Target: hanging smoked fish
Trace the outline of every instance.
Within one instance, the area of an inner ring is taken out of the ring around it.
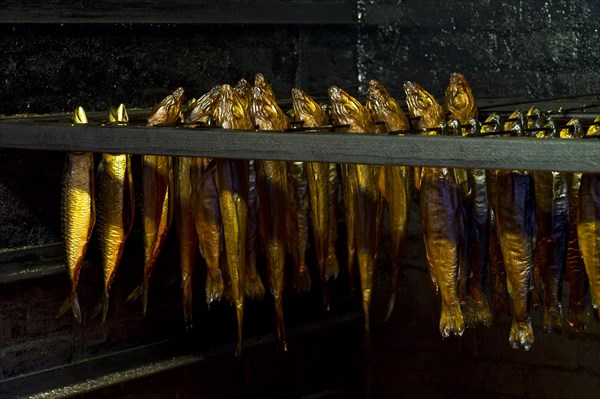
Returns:
[[[104,294],[102,316],[103,323],[106,320],[109,306],[109,292],[122,256],[124,245],[133,225],[135,210],[135,204],[131,163],[131,156],[127,154],[113,154],[103,153],[98,168],[97,180],[98,190],[97,217],[97,227],[99,247],[101,254],[104,276]],[[109,113],[109,123],[120,124],[128,124],[128,116],[125,108],[122,103],[118,108],[110,108]]]
[[[579,200],[579,205],[577,215],[577,232],[580,248],[588,278],[592,299],[593,306],[597,315],[600,304],[600,174],[584,173],[581,177]],[[600,126],[596,125],[589,126],[586,136],[596,136],[600,135]],[[600,117],[597,117],[593,122],[600,123]]]
[[[533,190],[530,172],[518,170],[497,170],[496,175],[496,187],[495,210],[497,229],[505,266],[509,294],[512,299],[512,308],[513,320],[509,337],[509,341],[514,348],[521,346],[528,350],[534,342],[534,338],[529,311],[529,293],[533,267],[535,227],[535,213],[533,199]],[[518,135],[523,130],[523,123],[517,122],[523,119],[521,111],[515,111],[509,116],[509,121],[504,124],[504,131],[514,130]]]
[[[461,205],[464,221],[464,229],[462,249],[463,259],[461,275],[465,278],[462,284],[461,300],[464,304],[463,313],[467,326],[482,324],[487,326],[491,325],[492,315],[486,299],[484,286],[486,273],[488,265],[489,227],[490,218],[486,174],[485,169],[473,169],[465,170],[458,167],[455,171],[458,183],[461,188]],[[445,93],[445,107],[449,114],[449,119],[457,120],[462,126],[477,118],[478,112],[472,91],[466,79],[462,74],[455,72],[451,74],[450,81]],[[461,134],[465,135],[466,129],[461,128]]]
[[[346,212],[346,222],[347,234],[354,237],[352,245],[348,241],[348,247],[356,250],[359,268],[363,308],[365,319],[365,337],[368,344],[370,340],[370,321],[369,317],[374,275],[377,256],[379,233],[378,231],[381,205],[378,184],[378,170],[374,165],[354,164],[345,164],[342,168],[342,174]],[[328,91],[332,110],[333,122],[338,125],[349,125],[345,130],[349,133],[375,133],[375,125],[366,109],[354,98],[341,89],[335,86],[331,86]],[[349,252],[348,257],[353,256]]]
[[[199,249],[207,267],[207,274],[205,286],[205,295],[208,306],[214,301],[220,300],[224,292],[224,282],[222,274],[221,265],[223,246],[223,234],[219,198],[216,185],[216,169],[210,158],[192,157],[190,161],[189,174],[191,193],[191,209]],[[211,125],[217,123],[217,108],[219,103],[221,86],[217,85],[208,92],[204,94],[188,108],[185,119],[187,123],[200,123]],[[191,315],[192,297],[192,266],[187,262],[182,264],[184,316],[187,314]],[[191,318],[186,317],[191,323]]]
[[[306,167],[310,205],[310,216],[314,246],[318,263],[325,308],[329,311],[329,293],[327,280],[338,275],[339,267],[335,250],[335,241],[337,233],[337,213],[338,179],[336,165],[329,163],[307,162]],[[313,99],[300,89],[292,88],[292,96],[294,113],[297,120],[302,122],[302,127],[307,129],[323,127],[328,124],[328,117],[319,104]]]
[[[568,187],[566,173],[550,171],[532,171],[535,194],[535,216],[537,231],[535,246],[534,264],[539,270],[541,279],[544,308],[543,325],[547,333],[562,331],[562,319],[561,298],[563,270],[566,260],[568,225]],[[545,119],[539,110],[533,108],[528,111],[529,122],[529,129],[539,129]],[[556,128],[552,120],[543,125],[544,130],[537,131],[536,137],[542,139],[552,139],[557,137]]]
[[[488,261],[490,273],[491,287],[491,302],[493,315],[496,315],[501,313],[510,314],[509,298],[508,297],[506,273],[499,239],[497,231],[497,227],[495,211],[496,191],[496,170],[486,170],[486,178],[489,206],[488,210],[489,214],[489,234]],[[481,128],[481,133],[486,134],[498,131],[501,127],[499,114],[493,113],[485,121]]]
[[[388,206],[390,230],[390,249],[391,253],[390,260],[392,293],[389,300],[388,309],[385,320],[389,319],[392,313],[398,288],[400,264],[405,244],[410,203],[412,182],[410,178],[409,168],[405,166],[386,166],[381,166],[382,180],[383,188],[381,192]],[[401,131],[409,129],[408,119],[396,101],[388,93],[384,86],[372,79],[368,86],[366,106],[374,121],[384,122],[382,126],[385,132]]]
[[[565,277],[569,285],[569,305],[567,317],[570,326],[577,331],[581,331],[585,329],[589,318],[587,293],[588,280],[582,256],[580,251],[577,233],[577,215],[579,203],[579,196],[582,173],[567,173],[568,199],[569,207],[568,205],[569,220],[567,244],[567,252],[565,272]],[[571,119],[568,123],[566,128],[561,129],[559,134],[562,139],[567,139],[580,138],[584,132],[578,119]]]
[[[142,155],[142,185],[143,205],[142,209],[143,217],[145,251],[144,266],[144,273],[141,291],[143,306],[143,315],[147,312],[150,279],[166,238],[172,220],[173,206],[173,173],[172,156]],[[148,120],[148,126],[166,126],[176,124],[180,117],[180,113],[184,98],[184,88],[178,88],[154,107]],[[136,291],[130,296],[131,300],[137,296]]]
[[[82,324],[82,317],[77,292],[77,287],[81,269],[90,237],[92,233],[95,221],[94,167],[93,154],[89,152],[69,152],[66,156],[62,182],[62,232],[65,248],[65,255],[68,272],[71,281],[70,292],[70,298],[59,312],[59,315],[67,311],[69,305],[78,323]],[[86,114],[82,107],[78,107],[73,113],[72,120],[74,124],[84,124],[88,123]]]
[[[421,173],[420,202],[420,214],[424,237],[427,260],[434,286],[441,294],[442,304],[439,328],[442,336],[447,338],[451,333],[462,335],[464,328],[464,321],[458,296],[459,258],[459,248],[461,241],[461,217],[459,188],[451,169],[443,167],[424,167]],[[438,128],[444,121],[444,111],[434,97],[417,84],[412,82],[405,82],[404,86],[410,117],[419,117],[419,128]]]
[[[223,224],[225,257],[224,261],[228,284],[230,285],[232,300],[236,309],[236,314],[238,326],[238,340],[236,348],[236,356],[241,356],[245,289],[246,249],[247,245],[248,207],[248,178],[248,161],[242,160],[218,159],[216,163],[216,179],[220,208]],[[224,129],[250,129],[252,125],[251,120],[238,94],[228,84],[221,85],[219,103],[217,109],[217,123]]]
[[[269,278],[269,286],[274,298],[275,312],[278,336],[281,347],[286,351],[286,343],[283,313],[284,269],[287,240],[286,227],[286,193],[287,187],[286,166],[284,161],[256,160],[256,180],[259,205],[258,210],[258,220],[259,236],[261,247],[267,258],[267,266]],[[251,114],[259,130],[282,130],[288,128],[289,123],[285,114],[276,103],[275,99],[261,87],[256,85],[252,88],[253,98],[251,105]],[[256,79],[256,84],[260,83],[260,79]]]

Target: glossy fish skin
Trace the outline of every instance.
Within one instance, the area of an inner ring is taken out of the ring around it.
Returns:
[[[156,262],[164,244],[172,220],[173,206],[173,167],[172,156],[143,155],[142,160],[142,171],[143,217],[145,252],[144,265],[144,275],[142,285],[143,314],[147,314],[149,284]],[[181,107],[184,100],[184,92],[182,88],[178,88],[154,107],[148,121],[148,126],[162,126],[173,125],[179,120]]]
[[[307,162],[306,167],[310,205],[310,215],[314,246],[318,263],[325,308],[329,310],[329,292],[327,282],[329,278],[338,276],[339,270],[335,248],[335,242],[337,231],[337,201],[338,189],[337,168],[335,164],[327,163]],[[296,119],[302,122],[302,126],[307,129],[325,126],[328,122],[328,117],[319,104],[313,99],[300,89],[292,88],[293,107]]]
[[[465,326],[458,296],[459,258],[461,212],[460,207],[460,195],[455,176],[449,168],[425,167],[422,171],[420,194],[420,214],[424,237],[427,258],[434,285],[441,292],[442,306],[439,329],[442,336],[447,337],[452,333],[462,336]],[[428,128],[437,127],[444,121],[444,114],[442,108],[435,99],[418,84],[405,81],[404,86],[409,111],[411,116],[420,116],[420,127]]]
[[[65,257],[68,271],[71,282],[70,295],[70,306],[76,320],[81,325],[82,319],[77,293],[77,287],[80,273],[88,244],[95,222],[95,190],[93,154],[88,152],[79,152],[77,153],[67,153],[64,167],[62,183],[62,232],[65,248]],[[83,108],[78,107],[73,114],[73,124],[87,124],[87,117]]]
[[[488,327],[492,322],[492,315],[485,296],[484,284],[486,271],[488,267],[489,225],[489,206],[486,177],[486,171],[482,169],[466,169],[456,168],[455,173],[461,189],[461,204],[463,211],[465,230],[463,234],[463,261],[461,273],[465,282],[461,282],[462,294],[462,301],[466,302],[463,311],[466,323],[469,327],[480,323]],[[477,119],[478,112],[472,91],[465,77],[461,73],[453,72],[445,92],[445,107],[449,114],[449,119],[456,120],[463,125],[467,124],[470,119]]]
[[[245,289],[247,236],[248,217],[249,171],[248,161],[240,160],[218,159],[216,163],[216,180],[223,226],[225,258],[228,282],[231,286],[232,297],[236,311],[238,327],[238,340],[236,350],[236,357],[241,355]],[[246,110],[240,97],[230,86],[225,84],[221,86],[221,91],[219,105],[217,109],[217,122],[224,129],[248,129],[252,127],[250,116]]]
[[[274,298],[278,339],[283,350],[287,349],[283,312],[284,268],[287,239],[286,228],[286,194],[287,188],[286,165],[285,161],[276,161],[256,160],[257,189],[259,205],[258,212],[259,240],[262,249],[266,254],[269,279],[269,286]],[[255,85],[252,89],[253,97],[251,105],[251,115],[259,130],[282,130],[288,127],[289,123],[285,114],[276,103],[274,98],[259,86]],[[256,83],[260,83],[258,79]]]
[[[569,305],[567,319],[570,326],[577,331],[582,331],[586,329],[589,316],[587,306],[588,304],[587,293],[588,280],[582,256],[580,251],[577,233],[577,215],[579,204],[579,196],[582,173],[567,173],[566,176],[568,189],[569,217],[568,236],[565,275],[569,285]],[[579,120],[573,119],[567,123],[574,127],[560,130],[560,137],[563,139],[579,138],[583,134]]]
[[[175,157],[174,162],[174,182],[173,186],[175,211],[175,224],[179,248],[179,252],[182,281],[182,298],[183,312],[185,325],[188,330],[192,327],[192,279],[196,254],[196,249],[198,240],[196,231],[194,207],[192,191],[192,171],[194,158],[190,157]]]
[[[583,173],[581,178],[579,200],[579,206],[577,214],[577,233],[581,252],[589,281],[589,285],[592,297],[592,301],[594,309],[598,309],[600,305],[600,174]],[[585,136],[595,136],[600,135],[600,128],[597,126],[590,126]],[[595,122],[600,122],[600,117],[596,117]]]
[[[131,156],[127,154],[113,154],[103,153],[98,167],[97,180],[98,193],[97,216],[97,228],[99,248],[101,253],[104,277],[103,323],[107,318],[109,302],[109,292],[123,252],[125,241],[130,232],[133,225],[135,210],[135,204],[131,164]],[[122,103],[119,108],[109,110],[109,119],[110,123],[122,124],[127,123],[128,117],[124,107]]]
[[[496,175],[496,196],[495,200],[497,229],[503,256],[507,278],[508,292],[512,299],[513,321],[510,332],[509,341],[514,348],[521,346],[529,350],[534,341],[534,337],[529,312],[529,293],[533,267],[535,224],[535,215],[533,200],[533,189],[531,176],[527,171],[509,170],[497,170]],[[503,130],[511,130],[515,128],[514,122],[506,122]],[[515,111],[508,119],[515,119],[519,117],[520,111]]]
[[[379,245],[378,240],[380,234],[377,230],[379,226],[378,219],[381,215],[381,204],[378,186],[378,169],[374,165],[352,164],[343,165],[342,179],[345,180],[344,188],[350,192],[344,192],[346,211],[346,217],[351,216],[346,220],[348,235],[353,234],[359,269],[363,308],[365,319],[364,325],[366,342],[370,343],[370,307],[377,254]],[[347,133],[364,133],[375,132],[375,125],[368,112],[358,101],[343,90],[335,86],[331,86],[328,90],[334,123],[340,125],[348,124]]]
[[[390,224],[391,272],[391,279],[392,293],[389,300],[388,309],[385,320],[389,319],[393,310],[398,286],[400,263],[404,248],[406,236],[412,184],[408,166],[382,166],[384,188],[381,192],[388,206]],[[378,81],[370,80],[368,88],[366,106],[375,121],[384,122],[384,132],[408,130],[409,126],[408,120],[398,103],[390,96],[385,88]]]
[[[555,331],[559,333],[562,331],[561,287],[562,283],[562,273],[566,259],[568,224],[568,188],[566,174],[561,172],[547,171],[532,171],[535,193],[535,215],[537,231],[534,260],[540,272],[543,285],[544,317],[543,322],[544,329],[548,333]],[[553,139],[556,134],[541,131],[536,136],[541,139]],[[555,132],[554,124],[551,120],[543,126],[551,131]],[[527,114],[540,112],[533,109]],[[539,128],[541,123],[537,123],[534,128]],[[539,115],[533,119],[540,120]]]

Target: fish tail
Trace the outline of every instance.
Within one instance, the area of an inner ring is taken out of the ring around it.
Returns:
[[[241,354],[243,339],[243,303],[241,303],[236,305],[237,330],[237,343],[235,352],[235,356],[240,359]]]
[[[349,287],[352,294],[355,290],[354,276],[353,274],[354,264],[355,252],[354,248],[348,248],[348,254],[347,267],[349,282]]]
[[[557,307],[550,307],[552,308],[545,307],[543,317],[543,326],[546,333],[552,333],[554,332],[560,334],[562,331],[562,314],[561,310],[560,305]]]
[[[326,266],[319,264],[320,276],[324,307],[327,312],[330,310],[330,300],[328,280]]]
[[[109,294],[108,290],[105,290],[103,295],[102,308],[102,323],[105,323],[107,318],[109,307]]]
[[[130,303],[131,302],[137,301],[140,297],[142,292],[142,285],[140,284],[133,290],[131,294],[127,297],[126,302]]]
[[[142,293],[141,291],[142,299],[142,312],[144,316],[147,314],[148,302],[149,281],[147,274],[144,278],[142,285]]]
[[[296,269],[294,275],[294,286],[297,293],[309,293],[311,289],[311,279],[307,269],[306,265],[302,265]]]
[[[460,305],[457,303],[456,305],[450,306],[442,304],[442,308],[439,327],[441,335],[445,338],[449,337],[451,333],[454,333],[455,335],[462,336],[465,326],[464,319],[461,310]]]
[[[82,318],[80,306],[77,294],[75,293],[71,298],[70,303],[70,307],[72,311],[75,318],[80,326],[82,323]]]
[[[589,314],[585,305],[586,304],[580,304],[576,305],[572,304],[574,305],[570,305],[568,312],[568,317],[567,317],[569,325],[576,331],[582,331],[586,329],[587,323],[589,319]]]
[[[395,306],[396,296],[398,288],[399,278],[399,268],[397,262],[393,262],[391,269],[391,293],[390,297],[388,301],[388,307],[386,315],[383,320],[385,323],[389,320],[391,316]]]
[[[326,269],[326,278],[328,279],[332,277],[337,278],[339,271],[339,266],[337,258],[335,251],[335,247],[331,246],[328,250],[328,252],[325,265]]]
[[[280,351],[287,351],[287,344],[286,339],[285,326],[283,312],[283,304],[282,297],[281,293],[274,295],[275,297],[276,326],[277,330],[278,342],[279,342],[278,347]]]
[[[244,283],[245,295],[248,298],[253,300],[256,299],[262,299],[265,293],[265,289],[261,279],[258,274],[250,275],[246,274],[246,278]]]
[[[481,324],[487,327],[491,326],[493,319],[491,311],[486,299],[481,300],[483,301],[472,301],[472,309],[475,320],[477,324]]]
[[[208,305],[214,301],[218,301],[222,298],[224,290],[224,284],[223,279],[220,273],[215,276],[207,275],[205,291],[206,291],[206,300]]]
[[[534,336],[531,324],[530,318],[523,322],[513,321],[510,332],[509,341],[513,348],[517,349],[522,346],[527,352],[530,349],[534,341]]]
[[[182,301],[184,321],[185,325],[186,331],[189,331],[192,327],[192,312],[193,308],[192,303],[192,280],[191,276],[188,276],[182,280]]]

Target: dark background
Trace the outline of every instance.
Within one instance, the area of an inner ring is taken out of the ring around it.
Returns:
[[[414,80],[441,97],[451,71],[461,71],[469,79],[477,98],[498,97],[529,99],[600,93],[600,35],[598,27],[600,4],[596,1],[539,0],[523,1],[468,0],[208,2],[188,1],[5,1],[0,4],[0,115],[65,113],[80,105],[89,111],[103,111],[123,101],[130,108],[149,108],[180,85],[192,96],[199,96],[215,84],[253,78],[256,71],[264,73],[284,107],[291,87],[298,86],[321,98],[329,85],[338,85],[359,96],[369,79],[377,78],[400,100],[402,81]],[[405,259],[399,306],[389,324],[380,323],[388,292],[385,254],[381,259],[374,310],[374,355],[365,362],[360,319],[337,323],[335,318],[360,310],[357,298],[349,295],[346,275],[332,285],[337,295],[332,315],[322,313],[318,293],[305,298],[287,294],[286,311],[292,335],[289,355],[278,353],[271,338],[250,348],[241,363],[227,353],[98,391],[91,396],[153,397],[242,397],[254,392],[266,397],[303,397],[318,392],[340,397],[362,396],[370,372],[374,397],[597,397],[600,393],[600,332],[595,321],[587,332],[547,336],[539,329],[538,313],[534,314],[536,342],[530,353],[508,347],[509,316],[497,317],[493,328],[468,330],[463,338],[441,339],[438,332],[439,299],[433,292],[425,266],[417,214],[413,212],[411,236]],[[0,264],[0,369],[0,392],[10,397],[12,388],[40,382],[40,378],[18,380],[19,376],[165,340],[181,342],[162,350],[167,354],[198,355],[233,342],[233,312],[225,303],[207,311],[202,300],[202,271],[196,280],[196,328],[185,335],[179,312],[179,286],[173,241],[157,270],[149,317],[141,319],[138,305],[123,302],[141,276],[141,236],[139,226],[128,243],[126,256],[115,284],[112,315],[106,325],[90,317],[100,293],[101,276],[93,242],[82,278],[81,297],[88,322],[80,328],[69,315],[56,319],[55,313],[67,294],[67,273],[7,282],[8,273],[61,261],[40,254],[20,260],[14,249],[60,242],[60,183],[64,153],[4,150],[0,151],[0,246],[5,263]],[[248,305],[248,337],[257,339],[272,332],[273,322],[268,302]],[[117,359],[109,366],[68,369],[74,378],[43,379],[49,387],[120,368]],[[138,352],[123,369],[149,362]],[[301,332],[309,323],[316,323],[315,331]]]

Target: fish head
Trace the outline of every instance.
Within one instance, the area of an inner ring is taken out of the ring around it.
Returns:
[[[189,106],[185,114],[184,121],[187,123],[203,123],[209,125],[216,120],[216,111],[218,104],[221,85],[216,85],[209,91],[203,95]]]
[[[72,115],[72,122],[75,124],[87,124],[88,122],[87,116],[84,110],[81,106],[78,106],[74,111]]]
[[[331,105],[332,117],[335,124],[342,125],[349,125],[348,132],[374,132],[375,126],[368,112],[357,99],[351,96],[342,89],[336,86],[331,86],[328,90],[329,98]]]
[[[260,87],[254,86],[252,89],[253,96],[250,108],[250,112],[255,125],[258,126],[259,130],[282,130],[289,127],[289,122],[286,115],[278,105],[274,97]]]
[[[404,90],[406,95],[406,99],[410,117],[420,118],[419,125],[422,128],[433,128],[437,127],[445,120],[444,113],[442,108],[434,96],[433,96],[416,83],[408,81],[404,83]]]
[[[327,115],[322,109],[321,105],[303,91],[297,88],[292,88],[291,93],[292,97],[294,114],[296,119],[303,122],[303,127],[319,127],[327,124]]]
[[[528,111],[526,115],[527,119],[527,129],[531,129],[532,131],[530,134],[532,137],[543,138],[549,137],[548,132],[544,129],[542,130],[547,121],[546,117],[541,111],[541,110],[535,107],[531,107]],[[541,130],[534,130],[539,129]]]
[[[184,89],[179,86],[174,92],[163,99],[159,104],[155,105],[148,120],[148,126],[172,125],[176,124],[179,118],[184,99]]]
[[[224,129],[251,129],[252,125],[249,114],[239,94],[228,84],[223,84],[219,90],[219,99],[216,108],[216,116],[217,124],[221,126]]]
[[[445,105],[446,109],[449,114],[449,118],[458,120],[461,124],[465,124],[468,119],[477,117],[477,110],[474,97],[471,89],[464,75],[457,72],[453,72],[450,77],[450,80],[445,92]]]
[[[113,107],[109,107],[108,119],[109,123],[118,124],[127,124],[128,122],[128,115],[124,104],[121,103],[117,108]]]
[[[559,133],[559,137],[565,139],[577,138],[581,138],[584,133],[580,122],[577,118],[573,118],[567,122],[565,128],[561,129]],[[590,126],[590,129],[588,129],[588,134],[591,129],[598,126]],[[600,118],[597,118],[597,121],[600,121]]]
[[[409,129],[408,119],[406,117],[403,111],[395,99],[390,95],[382,84],[375,80],[371,80],[368,85],[366,107],[370,113],[374,121],[380,122],[384,122],[386,127],[387,131],[392,131],[405,130]]]
[[[514,135],[520,136],[523,134],[523,130],[526,124],[525,117],[522,111],[517,109],[518,110],[513,111],[508,118],[508,121],[504,123],[504,129],[506,132],[511,131],[515,132]]]
[[[486,119],[485,122],[482,126],[481,129],[481,133],[491,133],[496,131],[499,130],[500,126],[500,118],[499,114],[495,113],[491,113]]]
[[[262,73],[258,73],[256,74],[255,75],[255,81],[254,86],[260,88],[269,95],[274,98],[276,98],[271,85],[268,82]]]
[[[596,136],[600,135],[600,116],[599,116],[595,118],[594,121],[595,124],[590,126],[587,131],[586,136]]]
[[[249,109],[250,103],[252,99],[252,94],[251,89],[252,87],[248,81],[242,78],[237,83],[234,89],[239,95],[248,109]]]

